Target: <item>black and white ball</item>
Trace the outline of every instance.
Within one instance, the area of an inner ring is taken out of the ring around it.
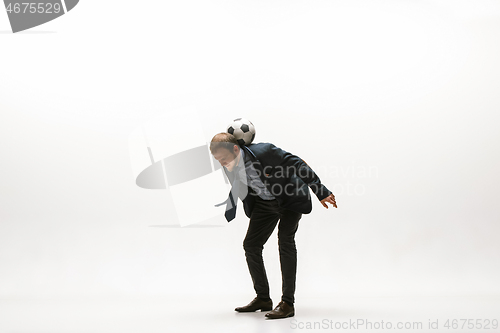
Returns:
[[[244,118],[238,118],[233,120],[234,121],[227,126],[227,132],[235,136],[240,146],[246,145],[250,145],[253,141],[255,137],[255,128],[253,124],[248,120]]]

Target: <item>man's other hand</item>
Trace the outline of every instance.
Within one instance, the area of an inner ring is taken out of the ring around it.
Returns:
[[[332,194],[330,194],[330,195],[322,200],[321,201],[322,205],[326,208],[328,209],[329,208],[326,203],[327,202],[331,204],[332,204],[333,207],[337,208],[337,204],[336,204],[334,195]]]

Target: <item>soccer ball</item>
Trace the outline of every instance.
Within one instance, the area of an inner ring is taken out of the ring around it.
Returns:
[[[238,118],[233,120],[233,122],[229,124],[227,128],[227,132],[235,136],[240,146],[246,145],[250,145],[253,141],[255,137],[255,128],[253,124],[249,120],[242,118]]]

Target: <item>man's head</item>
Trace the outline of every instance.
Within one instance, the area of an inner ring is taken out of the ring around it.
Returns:
[[[232,134],[226,133],[217,133],[212,139],[210,146],[210,150],[215,159],[223,166],[227,168],[231,172],[238,160],[240,152],[240,148],[236,139]]]

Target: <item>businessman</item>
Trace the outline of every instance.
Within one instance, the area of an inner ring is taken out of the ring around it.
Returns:
[[[309,166],[299,157],[281,149],[270,143],[261,143],[239,146],[234,136],[228,133],[219,133],[214,136],[210,144],[211,153],[221,165],[232,186],[227,200],[221,204],[226,204],[225,216],[229,223],[235,217],[238,197],[242,200],[246,216],[250,219],[248,228],[243,244],[247,263],[256,294],[255,298],[245,306],[234,308],[239,312],[269,311],[265,316],[270,319],[291,317],[295,315],[294,299],[297,263],[297,253],[294,239],[301,215],[311,213],[312,207],[309,188],[313,191],[324,207],[328,208],[327,202],[337,209],[334,195],[321,183],[319,178]],[[282,278],[282,295],[280,303],[273,309],[269,291],[269,286],[262,255],[263,247],[274,230],[278,224],[278,236],[279,254]]]

